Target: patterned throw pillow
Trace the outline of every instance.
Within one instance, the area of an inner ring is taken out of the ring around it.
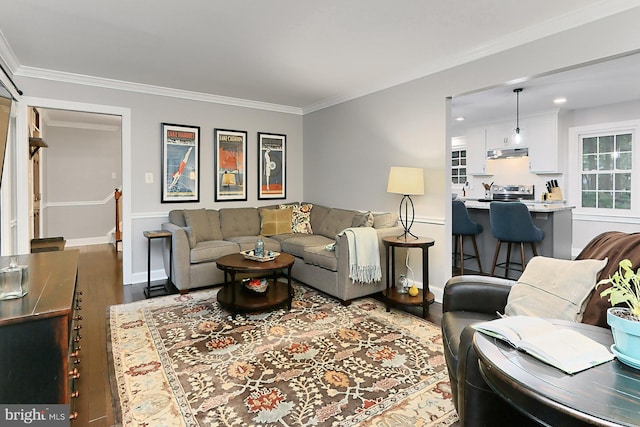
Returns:
[[[308,234],[313,234],[310,222],[310,215],[313,205],[311,204],[297,204],[295,205],[280,205],[279,208],[282,209],[292,209],[292,227],[293,233]]]

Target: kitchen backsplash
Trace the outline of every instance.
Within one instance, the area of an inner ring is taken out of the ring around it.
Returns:
[[[565,182],[563,174],[550,174],[540,175],[529,173],[529,157],[487,160],[486,165],[487,176],[467,176],[469,185],[466,190],[466,197],[477,198],[484,198],[484,190],[483,183],[510,184],[528,185],[533,184],[535,187],[535,201],[542,201],[542,194],[546,192],[546,185],[547,181],[554,179],[558,181],[558,185],[565,195],[569,192],[565,188]],[[460,196],[464,195],[460,186],[454,186],[452,191]]]

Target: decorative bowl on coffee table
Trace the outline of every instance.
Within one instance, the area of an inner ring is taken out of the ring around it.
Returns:
[[[251,260],[261,262],[265,262],[274,260],[281,253],[270,251],[265,251],[265,255],[261,256],[256,256],[254,250],[246,250],[240,252],[245,258]]]

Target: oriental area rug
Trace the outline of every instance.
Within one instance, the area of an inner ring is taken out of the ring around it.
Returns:
[[[280,309],[262,313],[239,314],[235,319],[216,302],[217,289],[192,292],[108,307],[110,373],[116,420],[123,426],[449,426],[458,420],[452,402],[439,327],[413,315],[393,310],[388,313],[382,303],[371,298],[359,299],[346,308],[335,300],[296,283],[292,310]]]

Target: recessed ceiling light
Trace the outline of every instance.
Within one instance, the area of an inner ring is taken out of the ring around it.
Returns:
[[[563,97],[558,97],[553,100],[554,104],[563,104],[567,102],[567,99]]]
[[[454,120],[459,121],[464,121],[464,117],[458,117]]]

